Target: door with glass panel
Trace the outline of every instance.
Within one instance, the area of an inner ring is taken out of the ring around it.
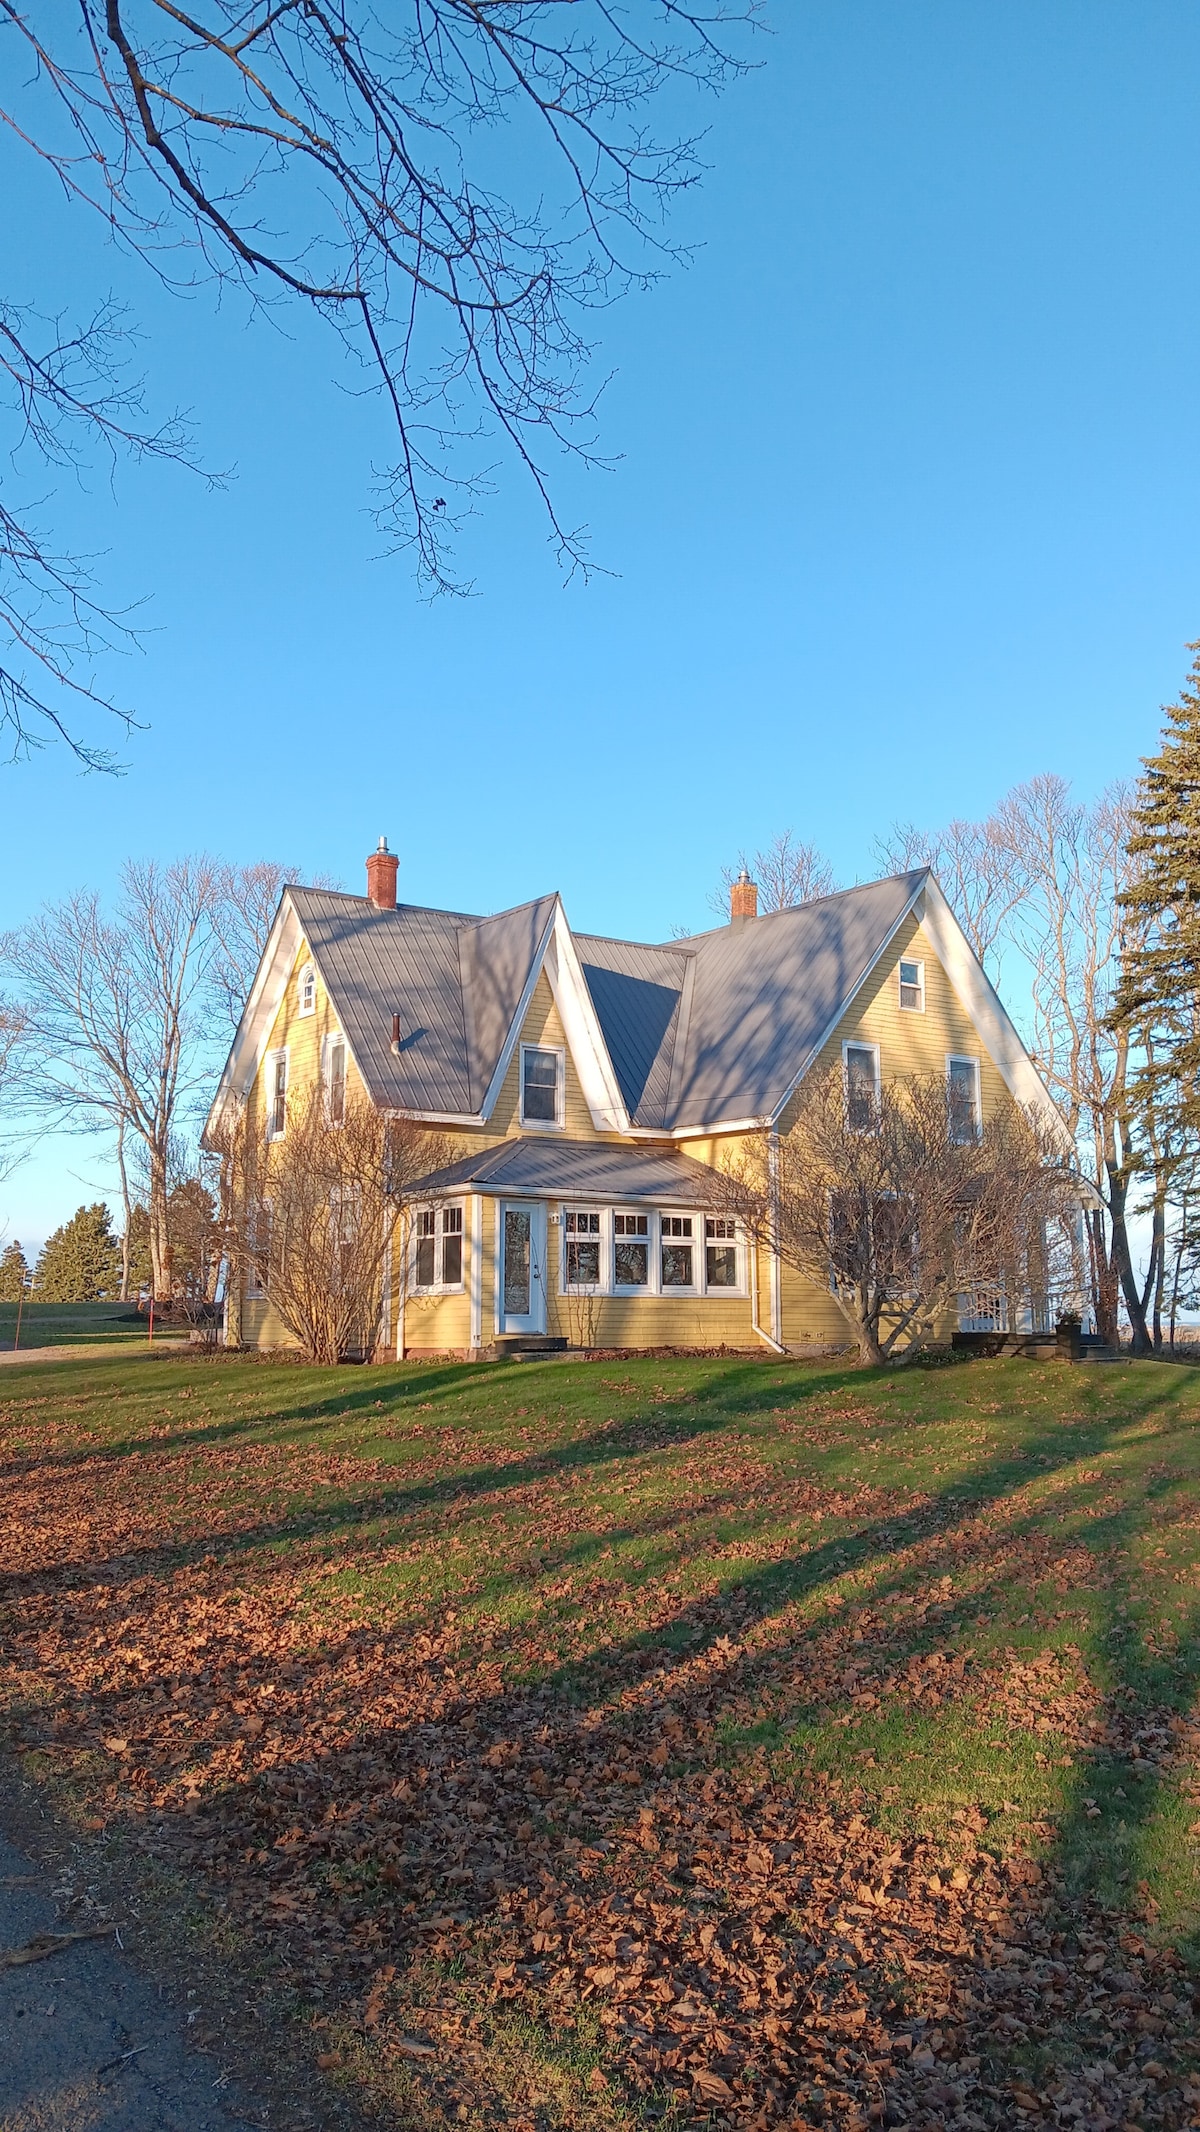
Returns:
[[[501,1203],[499,1213],[498,1319],[500,1333],[544,1333],[546,1329],[546,1251],[547,1215],[545,1203]]]

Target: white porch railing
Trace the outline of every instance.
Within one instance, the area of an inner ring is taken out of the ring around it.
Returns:
[[[1061,1319],[1070,1316],[1078,1317],[1083,1333],[1095,1332],[1095,1316],[1090,1298],[1078,1289],[1011,1292],[1001,1285],[962,1292],[959,1297],[959,1330],[966,1332],[991,1332],[1021,1336],[1053,1335]]]

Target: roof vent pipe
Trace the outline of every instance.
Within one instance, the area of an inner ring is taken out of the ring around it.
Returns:
[[[757,886],[752,880],[744,864],[739,874],[731,885],[730,915],[732,921],[758,917],[758,891]]]
[[[381,835],[377,849],[366,859],[367,895],[373,907],[382,910],[395,910],[397,906],[397,889],[398,857],[389,852],[386,837]]]

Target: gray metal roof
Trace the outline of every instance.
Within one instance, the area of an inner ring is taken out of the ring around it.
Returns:
[[[296,887],[288,891],[372,1098],[384,1108],[476,1115],[491,1081],[536,954],[552,917],[556,900],[552,895],[492,918],[401,905],[394,911],[379,911],[363,897]],[[401,1015],[400,1051],[392,1052],[392,1016]]]
[[[837,893],[788,910],[729,925],[678,945],[695,956],[694,984],[685,1026],[675,1049],[667,1107],[671,1127],[701,1126],[712,1120],[771,1115],[874,962],[928,875],[924,869]]]
[[[632,1200],[701,1207],[711,1202],[712,1173],[708,1166],[672,1149],[658,1149],[632,1143],[583,1142],[532,1136],[511,1138],[428,1175],[413,1188],[417,1192],[441,1193],[477,1187],[486,1191],[605,1202]]]
[[[640,1125],[665,1129],[671,1068],[682,1002],[687,986],[691,958],[682,952],[593,936],[575,935],[575,942],[591,997],[629,1115]]]
[[[574,935],[590,997],[630,1119],[640,1128],[662,1132],[772,1115],[880,953],[928,877],[922,869],[841,892],[790,910],[720,927],[702,935],[661,946]],[[385,1108],[478,1116],[557,907],[552,895],[489,918],[408,906],[379,912],[365,898],[297,887],[288,891],[373,1098]],[[392,1013],[401,1015],[401,1050],[391,1051]]]

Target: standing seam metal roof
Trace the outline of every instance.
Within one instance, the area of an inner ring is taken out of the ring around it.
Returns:
[[[589,993],[629,1115],[643,1130],[666,1131],[773,1114],[928,877],[921,869],[667,945],[574,935]],[[488,918],[405,905],[381,912],[362,897],[296,887],[288,891],[373,1099],[384,1108],[478,1116],[553,917],[558,899],[553,894]],[[400,1052],[391,1051],[392,1013],[401,1017]]]

